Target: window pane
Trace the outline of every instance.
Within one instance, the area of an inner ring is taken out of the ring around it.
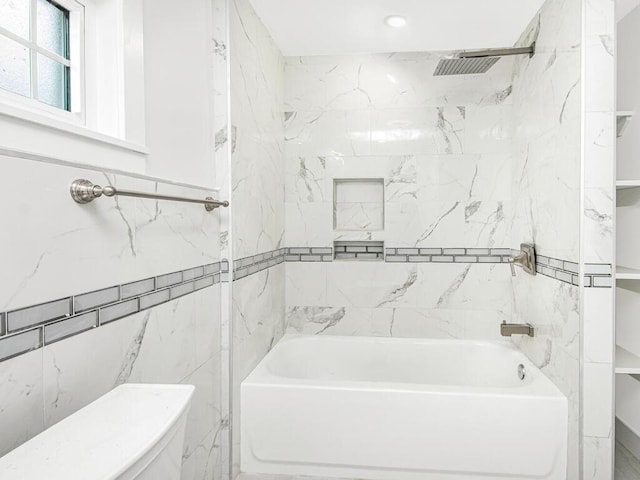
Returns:
[[[29,0],[0,0],[0,26],[26,39],[29,39]]]
[[[68,95],[69,91],[68,84],[69,73],[67,67],[43,55],[38,54],[37,58],[38,64],[38,99],[42,102],[58,108],[68,110],[69,106]]]
[[[61,8],[46,0],[38,0],[37,5],[37,43],[41,46],[55,53],[68,59],[68,11]]]
[[[0,36],[0,88],[28,97],[30,97],[30,69],[29,52],[27,48],[1,35]]]

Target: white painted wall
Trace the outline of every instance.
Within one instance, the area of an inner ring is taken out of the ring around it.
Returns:
[[[170,0],[144,0],[144,44],[147,146],[150,150],[146,171],[151,175],[188,183],[207,186],[214,186],[214,173],[213,156],[214,146],[212,89],[209,50],[211,8],[209,2],[201,0],[184,0],[178,4]]]
[[[186,0],[177,9],[175,3],[164,0],[139,0],[131,1],[112,0],[100,3],[87,18],[87,80],[86,96],[87,112],[86,125],[80,122],[72,123],[59,116],[32,108],[28,110],[18,102],[0,102],[0,149],[40,155],[54,160],[158,177],[171,181],[213,188],[215,184],[213,160],[214,144],[213,109],[211,70],[211,4],[205,0]],[[106,31],[105,23],[112,29]]]

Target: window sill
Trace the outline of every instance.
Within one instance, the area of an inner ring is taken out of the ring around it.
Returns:
[[[100,133],[80,125],[78,125],[41,114],[36,113],[6,104],[0,103],[0,115],[7,117],[16,119],[50,129],[95,141],[132,152],[146,155],[149,154],[149,149],[145,146]]]

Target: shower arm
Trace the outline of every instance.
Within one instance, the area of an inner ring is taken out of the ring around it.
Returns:
[[[463,51],[458,54],[458,58],[476,58],[497,57],[528,54],[531,58],[535,52],[535,41],[533,44],[527,47],[520,47],[502,48],[478,50],[467,51]]]

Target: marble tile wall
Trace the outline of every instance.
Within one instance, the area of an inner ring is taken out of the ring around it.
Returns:
[[[528,45],[536,41],[536,51],[534,57],[520,56],[514,62],[512,99],[515,130],[513,140],[512,179],[511,248],[518,248],[521,242],[535,244],[538,253],[551,258],[562,259],[576,265],[581,264],[580,249],[581,163],[582,39],[582,2],[578,0],[547,0],[517,44]],[[569,442],[567,479],[582,479],[581,470],[581,349],[580,286],[556,281],[544,275],[531,276],[519,274],[512,281],[513,319],[519,323],[531,323],[536,329],[537,337],[514,340],[524,352],[552,380],[569,399]],[[591,289],[598,292],[610,289]]]
[[[226,145],[230,153],[229,175],[232,204],[228,247],[231,269],[230,275],[237,280],[229,284],[231,321],[230,329],[232,368],[231,389],[232,461],[231,472],[233,479],[239,471],[239,385],[284,333],[284,264],[280,263],[282,257],[265,260],[275,265],[261,271],[259,266],[243,268],[243,259],[262,255],[284,247],[284,119],[283,115],[284,89],[284,59],[248,0],[229,0],[229,5],[228,60],[230,71],[230,118]]]
[[[521,242],[535,243],[541,257],[571,265],[560,279],[550,266],[540,265],[540,275],[532,278],[521,273],[512,281],[506,265],[400,265],[333,262],[325,264],[287,264],[286,304],[288,329],[295,332],[497,339],[497,324],[505,318],[531,323],[538,328],[538,338],[517,342],[571,400],[569,478],[579,478],[581,469],[580,406],[581,382],[580,289],[582,262],[608,266],[609,274],[597,279],[611,285],[611,259],[594,255],[580,256],[582,51],[582,3],[578,0],[548,0],[521,38],[521,45],[537,42],[535,56],[500,60],[487,76],[431,77],[437,61],[437,54],[403,54],[350,57],[287,58],[286,70],[286,186],[286,246],[330,247],[334,241],[384,241],[386,247],[518,248]],[[385,182],[384,230],[339,231],[332,228],[333,183],[336,178],[383,178]],[[587,202],[585,229],[606,243],[606,216]],[[610,288],[592,289],[595,295],[606,295]]]
[[[615,123],[616,119],[615,2],[611,0],[589,0],[584,3],[585,24],[583,33],[584,55],[584,111],[583,182],[582,195],[583,201],[581,250],[586,270],[589,263],[614,264],[615,252],[614,230],[616,151]],[[582,479],[609,480],[614,478],[614,364],[615,327],[614,306],[614,288],[599,289],[583,288],[581,292],[582,301],[583,421],[583,462]]]
[[[78,205],[70,198],[68,186],[75,178],[86,178],[100,184],[113,184],[122,188],[184,196],[216,196],[213,192],[118,174],[107,173],[48,161],[23,158],[3,152],[0,180],[0,203],[12,207],[3,209],[5,228],[12,233],[5,236],[5,248],[1,249],[0,310],[10,310],[219,261],[219,212],[208,213],[200,206],[125,197],[101,198],[88,205]],[[219,334],[220,330],[220,285],[214,285],[0,363],[0,378],[3,386],[0,390],[0,454],[5,453],[94,400],[117,385],[126,382],[195,384],[196,392],[188,422],[183,462],[183,479],[219,478],[220,384]],[[41,194],[37,197],[26,196],[22,186],[28,181]]]
[[[498,324],[509,316],[511,307],[509,271],[508,265],[396,265],[389,262],[408,259],[389,255],[390,251],[436,250],[444,247],[496,249],[510,245],[509,220],[511,208],[510,156],[512,140],[511,59],[502,59],[488,75],[441,77],[432,76],[440,56],[434,53],[395,54],[334,57],[299,57],[286,59],[285,94],[285,170],[286,246],[291,247],[333,247],[335,242],[385,242],[387,262],[364,263],[339,259],[322,265],[286,263],[287,328],[291,331],[309,333],[486,338],[498,338]],[[335,181],[346,180],[382,179],[384,186],[382,211],[376,207],[376,200],[352,189],[350,196],[357,201],[349,211],[340,208],[334,215]],[[334,216],[346,213],[351,224],[336,222]],[[382,212],[384,216],[382,228],[378,219]]]
[[[604,341],[592,316],[609,300],[612,260],[606,252],[609,223],[606,178],[596,170],[608,166],[602,155],[610,111],[587,106],[585,159],[591,146],[594,161],[585,165],[585,189],[581,182],[581,104],[584,92],[606,86],[605,79],[596,80],[599,58],[607,53],[607,14],[611,1],[586,2],[587,40],[583,41],[582,4],[579,0],[548,0],[520,39],[522,45],[537,41],[536,56],[501,60],[486,76],[432,77],[439,55],[431,53],[286,58],[284,81],[284,145],[278,143],[277,104],[259,97],[255,82],[279,82],[278,70],[260,79],[245,61],[264,62],[259,48],[272,49],[272,41],[255,42],[266,34],[245,1],[234,1],[232,15],[244,20],[235,26],[245,37],[230,35],[240,46],[234,73],[245,82],[232,102],[246,119],[230,126],[231,149],[245,159],[254,148],[254,158],[271,158],[264,164],[242,160],[237,174],[231,172],[233,194],[245,187],[254,194],[253,210],[246,205],[233,211],[255,220],[251,226],[234,228],[233,258],[244,258],[279,249],[330,249],[338,242],[384,242],[385,249],[518,249],[520,242],[534,242],[542,260],[537,277],[511,277],[508,266],[499,262],[482,264],[322,261],[294,261],[253,274],[233,284],[234,386],[263,356],[285,328],[273,317],[257,321],[245,295],[259,295],[269,311],[286,308],[286,330],[299,333],[490,339],[499,338],[498,324],[504,319],[533,323],[539,336],[517,341],[520,347],[570,399],[570,440],[568,478],[600,478],[608,445],[605,422],[589,413],[589,402],[599,398],[585,385],[606,385]],[[370,228],[373,210],[360,205],[350,211],[352,229],[335,229],[335,180],[384,179],[384,229]],[[281,200],[271,196],[264,202],[254,196],[263,193],[251,177],[252,170],[277,165],[276,151],[283,155],[285,228],[279,231],[282,219],[273,207]],[[586,82],[582,82],[582,53],[586,54]],[[285,286],[272,279],[286,270]],[[286,292],[283,306],[276,296],[278,287]],[[265,210],[273,209],[269,222],[261,218]],[[590,265],[607,268],[609,272],[590,271]],[[262,85],[262,92],[274,92],[274,85]],[[585,384],[581,383],[583,354],[585,359]],[[262,149],[256,138],[271,144]],[[586,401],[581,411],[580,394]]]

